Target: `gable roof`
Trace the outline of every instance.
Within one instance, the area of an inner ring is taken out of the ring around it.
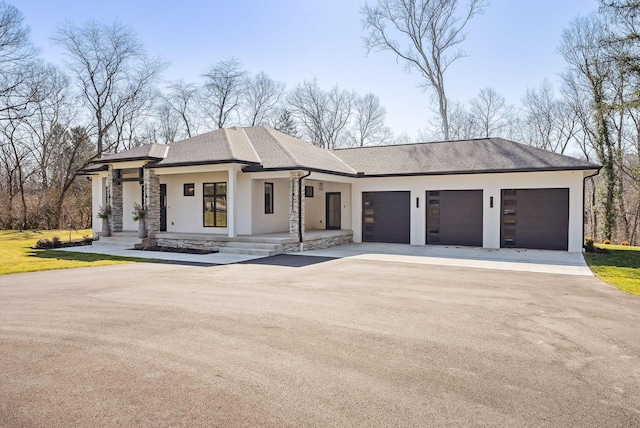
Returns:
[[[333,153],[365,176],[414,175],[425,175],[502,172],[572,170],[598,169],[599,165],[580,159],[562,155],[500,138],[488,138],[484,139],[464,140],[385,146],[377,146],[334,150]]]
[[[150,160],[146,167],[167,167],[224,163],[236,163],[245,164],[244,172],[301,169],[350,176],[389,176],[534,171],[581,170],[599,169],[600,166],[583,160],[538,149],[534,147],[499,138],[493,138],[398,145],[350,148],[328,151],[268,127],[257,126],[244,128],[238,127],[221,129],[167,145],[150,144],[98,159],[94,163],[103,164],[128,160]]]

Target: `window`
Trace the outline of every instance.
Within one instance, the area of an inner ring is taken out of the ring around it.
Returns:
[[[184,196],[194,196],[195,194],[195,188],[194,183],[187,183],[183,185],[183,192]]]
[[[273,200],[274,192],[274,187],[273,183],[265,182],[264,191],[265,214],[274,214],[274,198]]]
[[[314,187],[312,186],[305,186],[305,197],[313,198],[314,196]]]
[[[227,200],[226,196],[227,186],[227,182],[221,182],[217,183],[203,183],[203,227],[227,227]]]

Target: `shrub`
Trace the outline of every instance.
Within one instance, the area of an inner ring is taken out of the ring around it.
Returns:
[[[607,244],[605,245],[611,244],[611,241],[609,239],[605,239],[603,242],[603,244]]]
[[[105,205],[107,206],[100,206],[98,213],[98,217],[102,219],[108,219],[112,214],[112,210],[110,205]]]
[[[46,248],[50,248],[51,244],[52,245],[50,240],[46,238],[40,238],[35,245],[35,248],[41,249]]]
[[[52,244],[54,248],[58,248],[62,246],[62,241],[61,243],[60,237],[56,236],[55,235],[52,239],[51,244]]]
[[[594,252],[594,242],[593,238],[587,237],[585,240],[584,247],[586,251],[590,253]]]
[[[627,241],[623,241],[619,244],[621,245],[624,246],[628,246],[631,244]]]

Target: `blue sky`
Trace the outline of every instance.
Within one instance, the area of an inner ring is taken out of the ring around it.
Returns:
[[[321,86],[327,88],[337,83],[343,88],[354,89],[362,94],[373,91],[387,108],[387,122],[396,133],[407,132],[411,137],[425,127],[434,114],[429,107],[430,96],[415,85],[421,81],[415,72],[408,74],[389,52],[367,54],[363,46],[359,9],[364,0],[325,0],[314,2],[298,0],[216,0],[149,1],[145,0],[16,0],[10,2],[23,13],[32,33],[32,39],[47,61],[62,65],[61,51],[49,41],[61,23],[100,19],[108,22],[116,19],[134,28],[149,54],[162,57],[171,63],[164,76],[168,80],[180,79],[198,82],[202,73],[211,65],[224,58],[238,57],[250,72],[266,71],[272,78],[285,82],[289,88],[306,79],[317,78]],[[469,56],[453,64],[445,76],[448,96],[452,100],[465,101],[475,96],[482,87],[493,87],[512,103],[517,103],[527,88],[537,86],[545,77],[555,83],[565,66],[556,50],[562,31],[573,18],[597,10],[596,0],[491,0],[483,15],[477,16],[468,27],[469,36],[462,46]]]

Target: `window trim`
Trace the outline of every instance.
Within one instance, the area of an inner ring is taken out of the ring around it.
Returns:
[[[314,186],[310,185],[305,185],[304,194],[306,198],[313,198],[314,196]]]
[[[203,219],[202,221],[203,227],[211,227],[224,228],[228,226],[226,204],[227,200],[227,182],[207,182],[203,184]],[[206,214],[207,198],[213,198],[213,225],[206,225]],[[218,209],[218,197],[224,197],[225,203],[225,210]],[[218,224],[218,219],[217,212],[224,213],[224,225]],[[225,190],[224,194],[218,194],[217,190],[219,185],[224,185]],[[213,188],[213,194],[207,194],[206,189],[210,184]]]
[[[265,214],[274,214],[274,182],[264,182],[264,210]],[[267,190],[270,189],[270,192]]]

